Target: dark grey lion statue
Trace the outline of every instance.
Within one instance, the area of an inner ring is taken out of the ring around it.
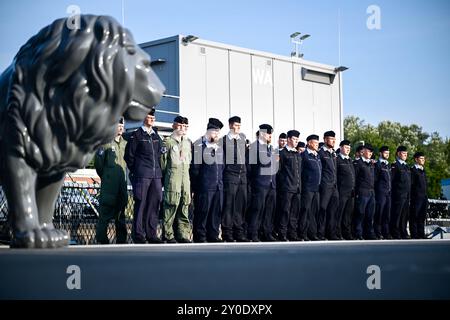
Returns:
[[[130,32],[109,16],[80,15],[80,29],[68,29],[67,19],[56,20],[30,39],[19,51],[11,64],[0,76],[0,180],[8,202],[12,232],[11,247],[22,248],[53,248],[68,245],[69,238],[66,232],[55,228],[52,221],[56,200],[59,194],[65,174],[87,165],[97,148],[113,138],[120,117],[134,121],[142,121],[153,106],[158,104],[165,89],[150,66],[150,57],[136,45]]]

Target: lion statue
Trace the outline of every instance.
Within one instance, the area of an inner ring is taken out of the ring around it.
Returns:
[[[8,203],[12,232],[11,247],[22,248],[53,248],[68,245],[69,238],[66,232],[55,228],[52,221],[56,201],[66,173],[86,166],[99,146],[108,142],[114,137],[116,126],[122,116],[133,121],[142,121],[154,105],[159,103],[165,88],[150,67],[150,58],[134,41],[130,32],[109,16],[81,15],[79,29],[68,28],[67,19],[58,19],[34,36],[19,50],[12,63],[0,76],[0,178]]]

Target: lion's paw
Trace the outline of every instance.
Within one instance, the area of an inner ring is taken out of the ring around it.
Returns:
[[[59,230],[54,228],[45,227],[41,229],[47,236],[48,237],[47,246],[49,248],[55,248],[67,246],[69,243],[69,236],[67,232],[63,230]]]
[[[57,248],[67,246],[69,243],[69,235],[66,231],[60,230],[46,226],[48,227],[39,228],[22,232],[18,231],[14,232],[12,238],[10,248]]]
[[[21,232],[19,231],[15,231],[12,238],[11,243],[11,248],[43,248],[47,247],[48,238],[46,234],[39,229],[32,229],[34,230],[29,230]]]

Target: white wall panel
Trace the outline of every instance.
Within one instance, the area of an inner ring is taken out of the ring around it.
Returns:
[[[192,139],[197,139],[205,130],[208,117],[207,114],[207,79],[206,56],[200,52],[200,47],[192,44],[187,46],[180,45],[180,114],[189,118],[189,131],[188,136]]]
[[[222,130],[222,134],[228,132],[228,126],[229,110],[230,106],[229,101],[229,79],[228,56],[228,50],[218,49],[210,47],[204,47],[206,58],[206,80],[207,94],[206,98],[207,118],[212,117],[217,118],[224,123],[224,127]],[[206,131],[206,121],[204,125]]]
[[[294,113],[295,115],[294,120],[295,120],[294,124],[296,129],[300,131],[301,134],[300,139],[301,141],[306,142],[306,137],[311,134],[315,133],[314,122],[314,115],[313,92],[313,83],[308,81],[303,81],[301,75],[301,66],[298,64],[294,64],[293,68],[294,88],[294,94],[295,108]]]
[[[334,130],[332,121],[331,98],[331,89],[330,85],[322,84],[313,82],[313,100],[314,122],[314,129],[322,140],[323,134],[325,131]]]
[[[274,141],[276,141],[280,133],[294,129],[294,117],[293,94],[292,64],[285,61],[274,60],[273,63],[274,85],[274,137]]]
[[[251,83],[252,79],[251,72],[251,56],[247,54],[230,51],[229,55],[230,61],[230,104],[231,108],[230,112],[230,116],[237,116],[241,117],[241,131],[246,134],[248,139],[253,140],[255,130],[252,125],[252,87]]]

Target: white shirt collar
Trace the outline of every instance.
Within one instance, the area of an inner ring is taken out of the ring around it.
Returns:
[[[227,136],[230,140],[237,139],[235,140],[239,140],[241,139],[240,134],[236,134],[232,133],[231,129],[227,135]]]
[[[405,165],[406,165],[406,162],[398,158],[397,159],[397,160],[400,164]]]
[[[334,150],[331,148],[326,147],[326,145],[323,145],[322,148],[324,151],[328,151],[330,153],[334,153]]]
[[[350,159],[350,157],[348,155],[346,156],[341,153],[339,153],[339,155],[342,159],[346,160],[344,159]]]
[[[151,129],[147,128],[149,127],[144,126],[140,127],[144,130],[143,131],[150,135],[152,135],[154,132],[153,128]]]
[[[267,145],[267,142],[265,142],[260,138],[258,138],[259,143],[263,145]]]
[[[211,148],[215,150],[217,150],[219,147],[218,143],[212,142],[211,143],[205,135],[203,138],[203,142],[204,141],[207,148]]]
[[[386,160],[381,158],[379,160],[380,163],[388,164],[390,163]]]
[[[317,156],[317,152],[308,148],[306,148],[306,150],[308,153],[309,154],[314,154],[312,155]]]
[[[371,161],[371,159],[366,159],[365,157],[361,157],[362,161],[368,163],[372,162]]]
[[[413,165],[416,166],[414,167],[423,171],[424,170],[423,166],[422,166],[418,164]]]
[[[284,147],[287,151],[292,151],[297,152],[297,149],[296,148],[292,148],[287,145]],[[280,151],[282,150],[281,148]]]

